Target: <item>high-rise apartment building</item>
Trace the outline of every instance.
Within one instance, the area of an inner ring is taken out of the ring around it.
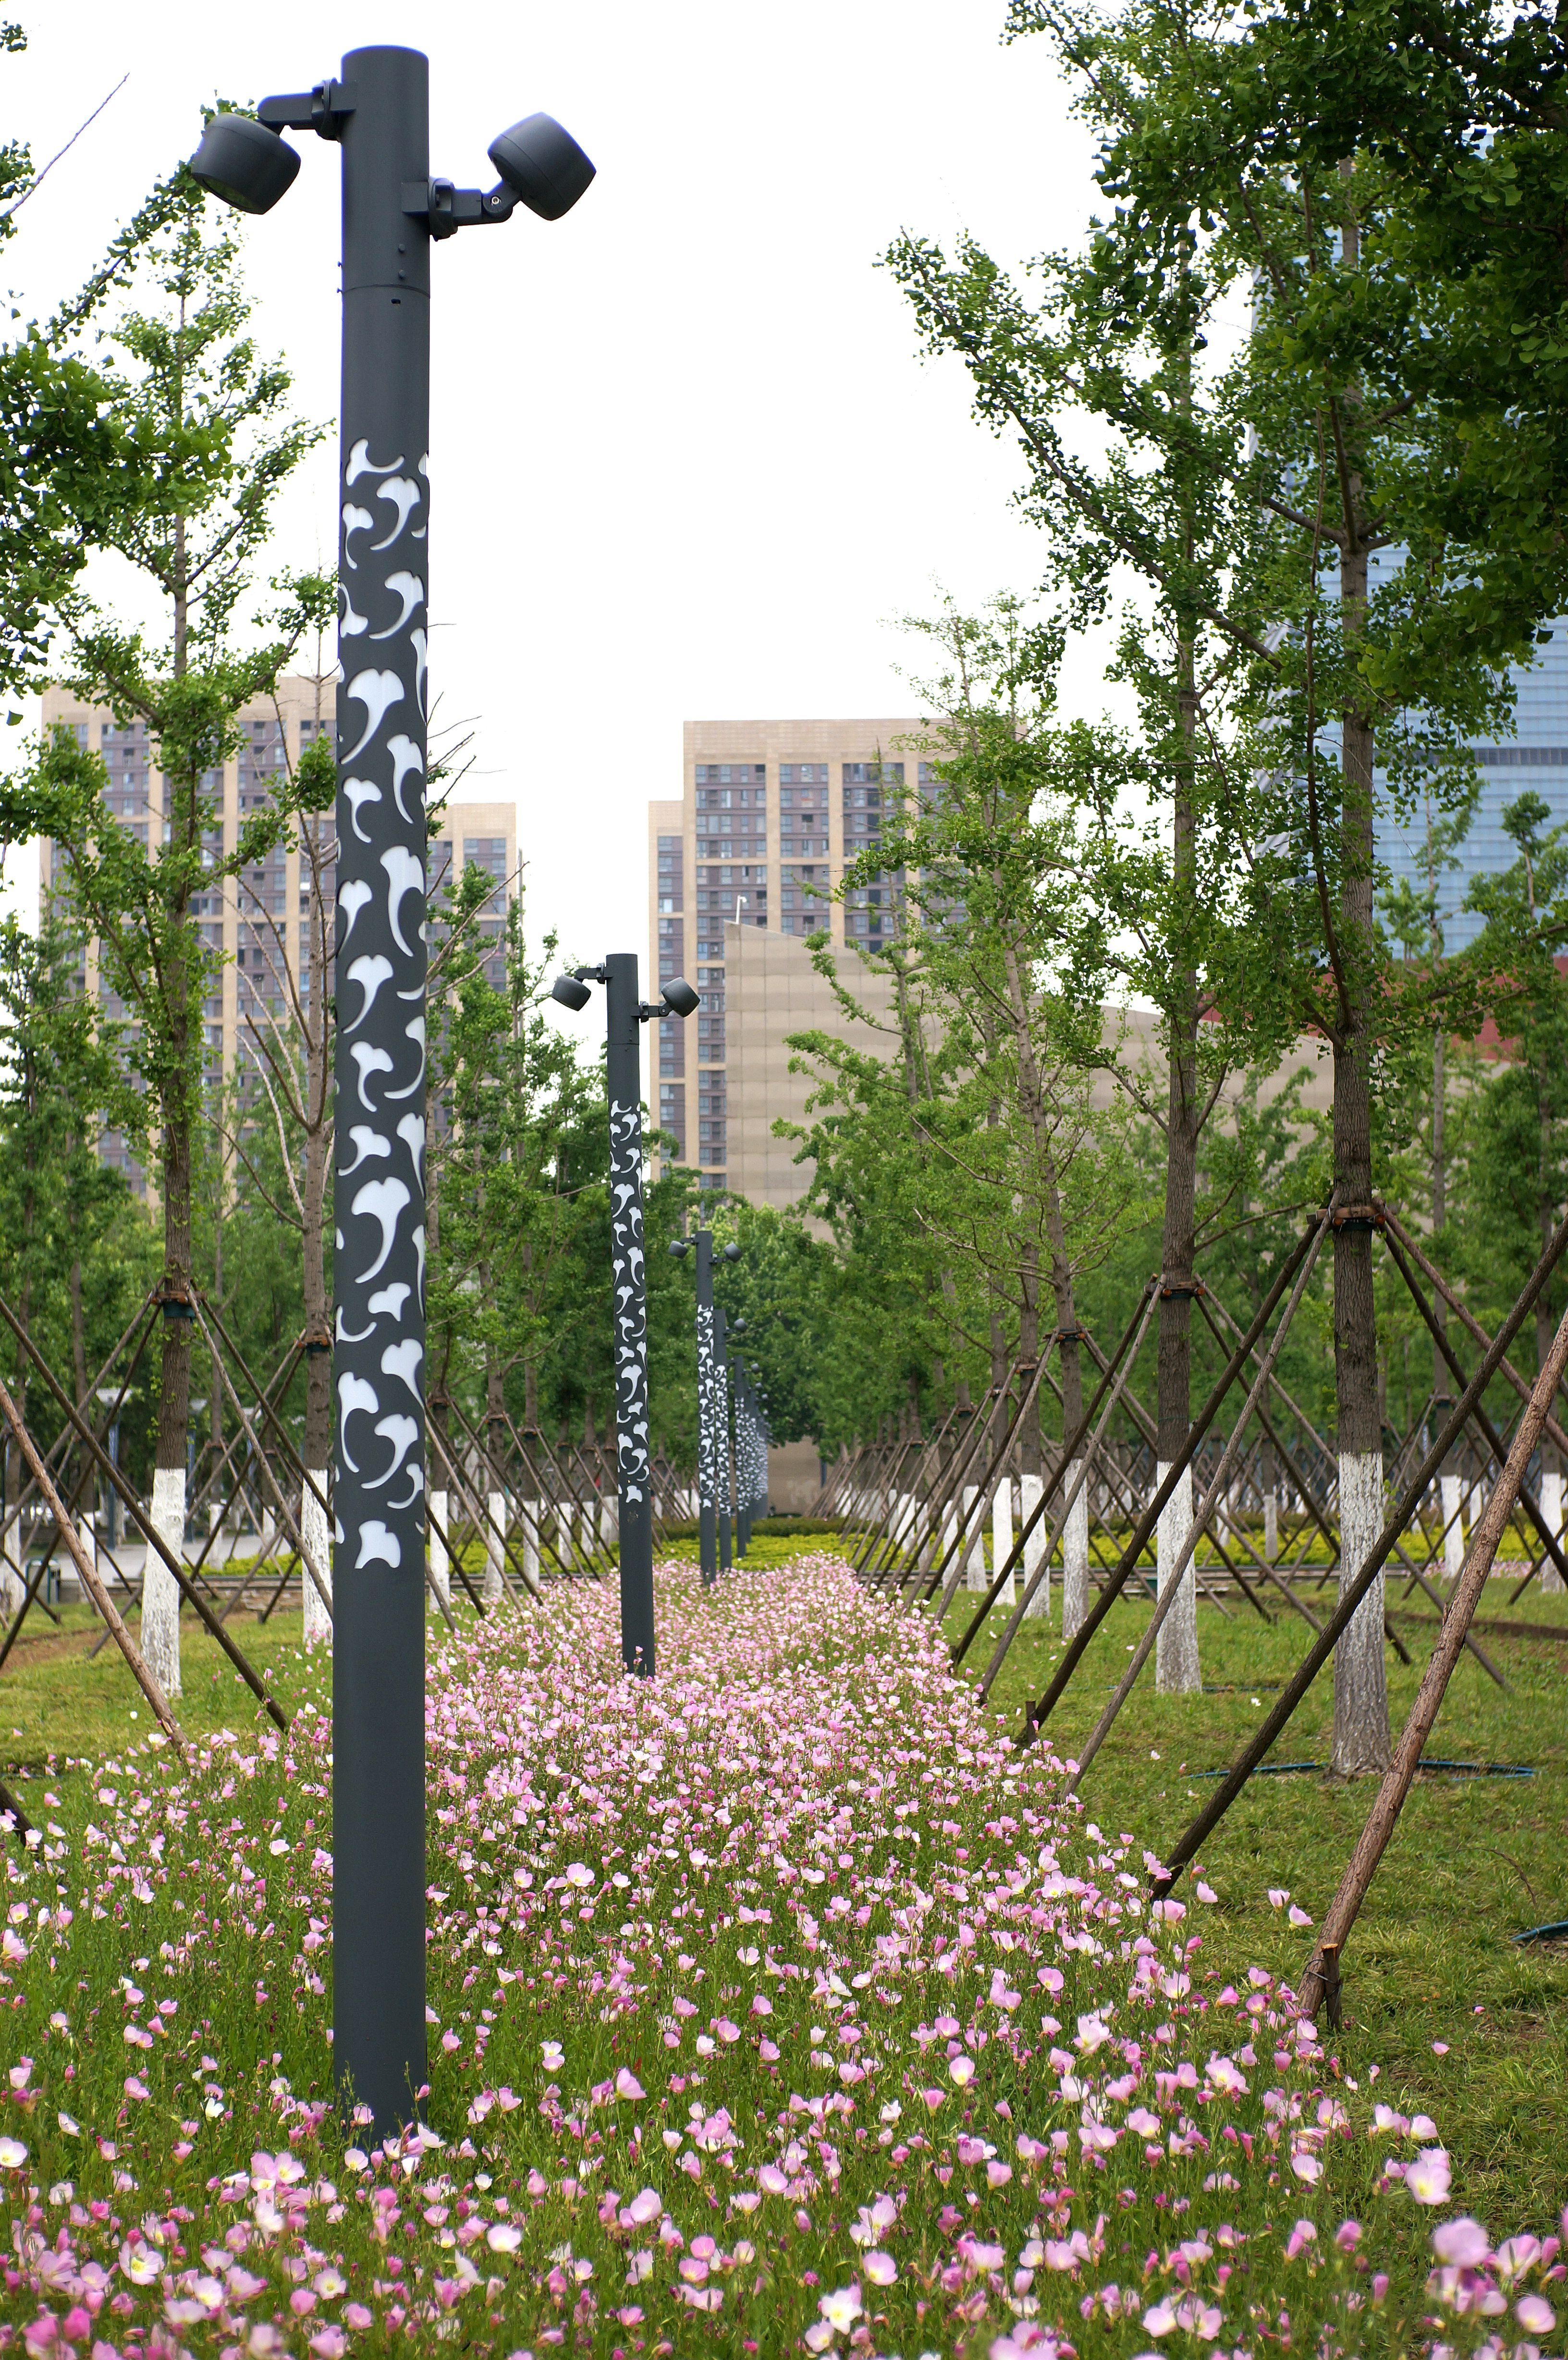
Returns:
[[[247,1015],[277,1003],[276,925],[293,971],[308,984],[309,871],[297,831],[287,833],[267,857],[191,905],[209,949],[223,957],[202,1006],[207,1076],[213,1084],[235,1071]],[[335,684],[294,676],[280,681],[277,699],[256,699],[240,716],[241,742],[235,757],[203,782],[215,808],[205,842],[216,857],[234,849],[241,824],[275,795],[279,775],[316,738],[335,728]],[[105,808],[147,846],[167,836],[165,782],[156,767],[147,725],[116,723],[112,714],[51,686],[42,699],[44,727],[64,726],[105,762]],[[508,884],[517,873],[517,822],[514,803],[451,802],[429,868],[432,898],[475,864],[495,880],[495,897],[477,921],[480,933],[496,945],[485,963],[493,981],[500,982]],[[109,989],[90,944],[86,977],[108,1016],[123,1020],[130,1015]],[[123,1138],[110,1133],[102,1145],[105,1159],[125,1169],[138,1191],[146,1186]],[[55,882],[55,847],[46,839],[40,846],[40,890],[47,901]],[[330,862],[322,880],[329,903],[334,892]],[[330,841],[331,814],[321,823]]]
[[[649,805],[650,966],[659,982],[682,972],[702,995],[695,1022],[660,1021],[652,1045],[651,1104],[654,1120],[679,1141],[678,1161],[699,1169],[705,1188],[736,1185],[730,1165],[732,1078],[738,1080],[728,979],[738,963],[797,978],[799,999],[815,1012],[778,1028],[779,1055],[784,1032],[818,1020],[839,1029],[837,1007],[812,976],[803,940],[825,928],[836,942],[881,950],[891,925],[897,882],[888,879],[854,892],[844,907],[828,899],[848,864],[879,839],[887,798],[927,770],[905,745],[923,726],[912,717],[881,719],[699,721],[684,725],[682,794]],[[760,964],[750,954],[757,932],[775,939],[783,957]]]
[[[1551,825],[1568,825],[1568,621],[1558,621],[1549,641],[1538,647],[1535,665],[1513,670],[1516,694],[1515,732],[1508,743],[1475,746],[1480,788],[1475,812],[1453,867],[1441,869],[1435,884],[1445,948],[1451,954],[1475,941],[1483,921],[1462,906],[1476,877],[1507,869],[1519,856],[1501,822],[1504,808],[1532,789],[1551,809]],[[1377,828],[1377,852],[1396,879],[1404,879],[1422,895],[1428,889],[1427,829],[1420,810],[1403,825],[1386,817]]]

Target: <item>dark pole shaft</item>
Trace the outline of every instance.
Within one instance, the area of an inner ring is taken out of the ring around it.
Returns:
[[[696,1235],[696,1295],[699,1520],[701,1572],[704,1584],[713,1584],[718,1569],[716,1514],[718,1444],[716,1431],[714,1367],[714,1312],[712,1267],[712,1231],[700,1227]]]
[[[642,1187],[641,1077],[637,962],[635,954],[612,954],[605,959],[613,1281],[615,1310],[621,1622],[624,1666],[650,1677],[655,1668],[652,1515]]]
[[[718,1570],[721,1574],[731,1569],[732,1555],[729,1413],[726,1322],[723,1307],[714,1306],[713,1374],[715,1472],[715,1492],[717,1515]]]
[[[756,1507],[756,1423],[750,1381],[744,1369],[739,1371],[740,1398],[737,1418],[737,1456],[738,1487],[741,1497],[741,1554],[746,1554],[750,1545],[752,1521]]]
[[[336,1523],[333,1554],[334,2069],[342,2093],[371,2110],[377,2134],[410,2121],[425,2082],[424,1490],[425,783],[427,663],[430,237],[425,221],[403,215],[402,187],[429,180],[428,60],[415,50],[376,47],[350,52],[342,70],[354,104],[343,126],[343,342],[337,837],[335,1255]]]

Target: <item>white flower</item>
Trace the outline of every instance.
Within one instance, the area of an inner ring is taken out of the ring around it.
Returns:
[[[511,2253],[517,2251],[522,2243],[522,2232],[509,2222],[493,2223],[486,2232],[486,2242],[490,2248],[498,2253]]]
[[[17,2169],[26,2162],[28,2151],[25,2144],[11,2136],[0,2137],[0,2169]]]
[[[858,2282],[820,2298],[819,2309],[831,2328],[842,2333],[847,2333],[863,2309]]]

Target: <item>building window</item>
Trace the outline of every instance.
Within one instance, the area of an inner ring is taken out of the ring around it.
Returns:
[[[701,764],[696,765],[696,781],[699,785],[754,783],[760,785],[766,781],[766,765],[760,761],[745,763]]]

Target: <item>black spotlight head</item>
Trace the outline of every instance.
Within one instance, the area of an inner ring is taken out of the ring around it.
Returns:
[[[569,974],[561,974],[555,978],[551,988],[551,998],[564,1007],[575,1012],[586,1006],[592,996],[588,986],[577,978]]]
[[[697,1011],[700,1005],[699,995],[683,978],[676,977],[662,986],[662,997],[666,1007],[682,1019],[687,1019]]]
[[[220,112],[209,123],[196,154],[190,159],[189,169],[201,186],[231,206],[246,213],[260,214],[269,211],[290,187],[299,169],[300,156],[276,132],[249,117]]]
[[[730,1332],[736,1336],[744,1334],[746,1329],[746,1323],[744,1317],[737,1317],[730,1323]]]
[[[732,1241],[724,1246],[724,1258],[730,1262],[737,1262],[741,1256],[741,1248],[738,1242]]]
[[[672,1258],[683,1259],[689,1249],[689,1241],[682,1239],[670,1240],[667,1251]]]
[[[595,176],[595,168],[568,132],[548,114],[536,113],[499,135],[491,144],[487,154],[503,181],[525,205],[547,221],[561,218],[577,202]]]

